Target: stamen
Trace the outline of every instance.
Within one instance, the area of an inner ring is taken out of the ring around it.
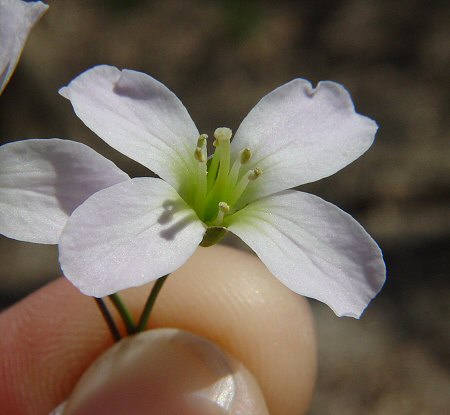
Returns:
[[[207,140],[208,136],[205,134],[201,134],[198,138],[197,142],[197,146],[194,153],[194,156],[196,160],[203,163],[207,161],[207,149],[206,144],[207,146]]]
[[[231,128],[221,127],[214,130],[214,154],[208,160],[207,143],[208,135],[202,134],[198,137],[194,157],[198,161],[197,186],[194,205],[199,218],[212,227],[221,227],[225,216],[234,211],[234,206],[242,196],[250,182],[255,180],[262,174],[262,170],[258,167],[251,169],[247,168],[243,171],[242,166],[250,161],[253,156],[252,151],[248,148],[242,149],[234,160],[231,167],[231,148],[230,144],[232,136]]]
[[[236,184],[238,179],[241,166],[249,161],[252,155],[250,148],[244,148],[240,153],[240,155],[234,162],[230,171],[226,185],[227,189],[225,193],[226,197],[232,191]]]
[[[195,150],[194,155],[195,159],[199,162],[197,170],[197,185],[195,199],[195,204],[197,211],[202,211],[207,192],[207,167],[206,163],[207,159],[207,134],[201,134],[198,138],[197,142],[197,146]]]
[[[250,171],[248,176],[248,180],[253,181],[257,179],[262,173],[262,170],[258,167],[256,167],[256,168]]]
[[[229,213],[230,209],[230,206],[225,202],[219,202],[218,206],[220,211],[224,213],[224,214]]]
[[[240,163],[243,164],[247,163],[251,158],[252,156],[251,150],[248,148],[246,148],[242,150],[240,154]]]
[[[206,134],[201,134],[198,138],[197,143],[197,147],[201,147],[205,146],[207,141],[208,135]]]
[[[212,222],[211,226],[219,226],[222,224],[223,220],[225,214],[229,213],[230,209],[230,206],[225,202],[219,202],[218,204],[219,210],[216,219]]]
[[[232,193],[230,197],[229,203],[232,207],[240,198],[250,182],[256,180],[262,173],[262,169],[256,167],[255,169],[251,170],[241,178],[241,179],[237,184]]]
[[[195,159],[200,162],[204,163],[206,160],[203,149],[200,147],[196,147],[194,154]]]

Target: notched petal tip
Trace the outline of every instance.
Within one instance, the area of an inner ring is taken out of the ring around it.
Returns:
[[[349,113],[353,113],[355,117],[357,117],[360,122],[365,123],[365,128],[367,128],[373,137],[371,142],[373,142],[376,133],[378,129],[378,125],[375,120],[368,117],[357,112],[351,95],[345,87],[338,83],[331,81],[320,81],[314,91],[314,93],[319,93],[321,92],[326,93],[330,103],[334,105],[337,110]]]
[[[63,86],[65,87],[61,87],[58,91],[58,93],[62,96],[67,99],[70,99],[70,88],[69,90],[68,86]]]
[[[246,194],[244,204],[261,197],[327,177],[337,172],[360,157],[373,143],[377,129],[377,124],[369,118],[356,113],[350,94],[342,85],[331,81],[322,81],[314,88],[309,81],[298,78],[279,87],[261,99],[239,126],[232,144],[232,157],[237,158],[238,152],[247,147],[252,149],[252,159],[249,163],[249,167],[259,167],[267,173],[265,179],[259,181]]]
[[[193,145],[198,139],[199,133],[183,104],[167,87],[149,75],[139,72],[106,65],[100,65],[86,71],[73,80],[65,87],[60,89],[60,94],[70,100],[76,114],[89,128],[108,144],[120,152],[146,167],[178,189],[187,181],[186,175],[196,173],[198,169],[196,159],[192,157]]]
[[[357,314],[356,314],[353,312],[349,312],[339,313],[334,310],[333,310],[338,317],[347,317],[356,319],[360,319],[363,313],[366,308],[364,308],[364,309],[361,313]]]
[[[291,82],[296,82],[300,83],[306,95],[312,99],[319,95],[324,94],[329,104],[333,105],[338,110],[354,112],[357,115],[367,120],[375,130],[374,135],[378,127],[377,123],[372,119],[356,112],[354,103],[351,95],[347,89],[342,85],[336,82],[327,80],[321,81],[314,87],[309,81],[299,78]]]

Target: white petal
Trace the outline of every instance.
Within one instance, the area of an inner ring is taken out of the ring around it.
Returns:
[[[182,181],[198,171],[194,153],[199,133],[183,104],[173,93],[162,84],[146,74],[129,70],[121,71],[114,67],[106,66],[97,66],[76,77],[67,87],[61,89],[60,93],[71,101],[75,111],[82,121],[101,138],[114,148],[152,170],[178,190]]]
[[[19,0],[0,0],[0,93],[2,92],[13,72],[18,62],[21,53],[29,33],[34,25],[49,7],[41,2],[27,2]]]
[[[260,167],[264,174],[249,186],[243,204],[256,198],[320,179],[333,174],[361,156],[372,144],[377,128],[376,122],[356,113],[350,95],[341,85],[330,81],[320,82],[314,90],[308,80],[296,79],[278,88],[266,96],[257,104],[243,121],[238,130],[232,143],[234,158],[245,146],[252,150],[252,158],[248,164],[248,168]]]
[[[203,236],[205,227],[172,187],[160,179],[150,178],[136,178],[96,193],[75,211],[70,218],[61,236],[59,244],[61,266],[66,277],[85,294],[98,297],[109,295],[123,289],[144,284],[156,279],[177,269],[194,253]]]
[[[73,210],[95,192],[130,178],[110,161],[83,144],[71,141],[58,139],[35,139],[9,143],[0,148],[0,233],[11,238],[30,242],[56,244],[62,229]]]
[[[377,245],[365,231],[352,217],[335,206],[315,196],[306,193],[294,191],[286,191],[259,200],[239,211],[229,228],[253,249],[271,272],[284,284],[292,290],[300,294],[317,299],[327,304],[340,316],[344,315],[358,318],[372,298],[379,292],[385,280],[385,268],[381,252]]]

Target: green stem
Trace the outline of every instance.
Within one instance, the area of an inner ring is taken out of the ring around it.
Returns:
[[[121,337],[120,333],[111,315],[102,298],[94,298],[99,308],[101,313],[107,324],[109,328],[114,341],[118,342],[121,338]]]
[[[125,325],[127,333],[128,334],[130,335],[135,333],[136,331],[136,326],[130,313],[118,294],[114,292],[114,294],[109,295],[109,297],[119,313]]]
[[[159,278],[155,283],[151,291],[146,303],[140,319],[138,324],[136,328],[136,332],[141,332],[146,328],[152,309],[155,303],[157,297],[163,285],[167,278],[171,274],[168,274]]]

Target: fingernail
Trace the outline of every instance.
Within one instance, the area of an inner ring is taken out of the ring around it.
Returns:
[[[82,377],[70,397],[64,411],[64,415],[83,415],[164,414],[189,415],[268,414],[262,394],[255,380],[242,364],[222,351],[218,346],[199,336],[177,329],[154,329],[122,340],[97,359]]]

